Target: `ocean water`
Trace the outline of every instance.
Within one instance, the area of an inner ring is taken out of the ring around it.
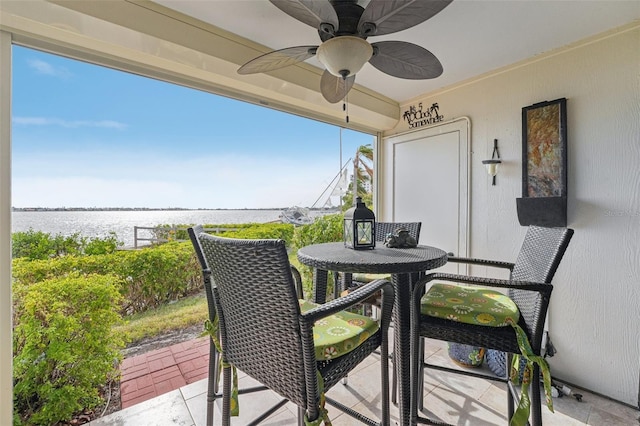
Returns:
[[[77,233],[87,237],[103,237],[108,236],[110,232],[115,232],[119,241],[123,242],[126,248],[134,246],[134,226],[151,227],[166,224],[223,224],[246,223],[265,223],[279,220],[280,210],[182,210],[178,211],[158,210],[151,211],[18,211],[12,213],[12,232],[22,232],[31,229],[49,233],[53,235],[60,234],[66,236]],[[150,234],[140,230],[139,237],[148,237]]]

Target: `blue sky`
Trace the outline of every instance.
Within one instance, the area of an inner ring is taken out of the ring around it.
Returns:
[[[12,152],[12,203],[14,207],[115,207],[262,208],[294,206],[310,206],[338,173],[340,161],[340,131],[338,127],[179,86],[16,46],[13,50]],[[343,162],[354,155],[358,146],[373,143],[373,136],[344,129],[342,136]]]

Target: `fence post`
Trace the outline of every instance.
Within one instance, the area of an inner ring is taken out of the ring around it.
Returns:
[[[134,226],[134,248],[137,249],[138,247],[138,227],[136,226]]]

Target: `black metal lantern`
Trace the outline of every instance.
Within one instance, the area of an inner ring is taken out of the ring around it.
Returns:
[[[361,197],[356,197],[356,206],[351,208],[345,212],[344,219],[344,242],[346,247],[358,250],[363,249],[374,249],[375,245],[375,215],[362,201]]]

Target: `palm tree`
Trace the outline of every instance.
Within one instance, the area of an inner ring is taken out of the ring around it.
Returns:
[[[372,206],[372,189],[371,187],[373,179],[373,148],[371,144],[359,146],[354,156],[353,164],[354,168],[353,175],[353,179],[346,193],[343,197],[343,211],[355,205],[356,197],[360,197],[368,206]],[[355,186],[356,191],[352,190]]]

